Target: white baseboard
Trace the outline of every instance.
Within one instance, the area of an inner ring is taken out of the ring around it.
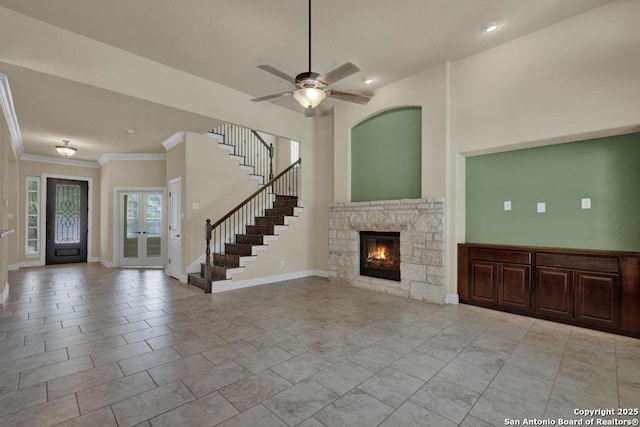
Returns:
[[[102,262],[102,259],[98,257],[92,257],[88,258],[87,262]]]
[[[459,304],[459,295],[457,294],[447,294],[446,297],[445,303],[448,304]]]
[[[9,284],[8,281],[5,285],[3,292],[0,295],[0,304],[4,303],[7,299],[9,294]]]
[[[100,264],[106,268],[114,268],[118,266],[114,263],[103,259],[99,259]]]
[[[215,293],[244,288],[269,284],[282,281],[314,276],[328,277],[328,272],[321,270],[308,270],[296,272],[244,280],[229,280],[219,284],[214,283],[212,289],[212,293]]]
[[[39,259],[38,261],[34,261],[22,262],[19,263],[19,268],[30,267],[34,267],[43,266],[44,264]]]
[[[7,270],[9,271],[13,271],[21,269],[19,264],[10,264],[12,265],[7,265]]]
[[[168,269],[165,268],[165,274],[167,277],[171,277],[175,278],[181,282],[182,283],[188,283],[188,276],[184,275],[180,275],[179,277],[175,277],[170,275]]]

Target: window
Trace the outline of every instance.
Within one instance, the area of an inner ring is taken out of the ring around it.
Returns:
[[[25,254],[28,256],[37,256],[39,253],[39,237],[40,211],[40,177],[26,177],[26,187],[25,232]]]
[[[290,160],[291,160],[290,164],[292,164],[298,160],[300,156],[299,153],[299,142],[297,141],[291,140],[290,150],[291,156]]]

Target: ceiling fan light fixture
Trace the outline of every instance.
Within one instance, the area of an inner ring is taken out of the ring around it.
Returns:
[[[316,107],[325,99],[327,95],[325,91],[321,89],[314,87],[308,87],[304,88],[300,88],[294,91],[293,94],[294,99],[302,106],[305,108],[312,109]]]
[[[66,158],[72,156],[77,152],[77,148],[68,145],[70,141],[68,140],[63,140],[64,145],[56,145],[55,148],[57,152],[61,155]]]

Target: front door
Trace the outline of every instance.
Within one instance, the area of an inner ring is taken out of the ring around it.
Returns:
[[[121,196],[120,209],[121,215],[121,256],[120,265],[125,266],[159,267],[163,265],[162,252],[163,192],[123,192]]]
[[[46,265],[55,264],[87,262],[88,212],[88,182],[75,180],[47,178],[46,237]]]

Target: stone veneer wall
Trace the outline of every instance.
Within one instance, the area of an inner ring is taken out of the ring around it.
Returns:
[[[360,287],[390,294],[442,304],[445,302],[445,223],[444,198],[428,198],[385,201],[338,203],[330,205],[329,246],[329,278],[332,282]],[[399,282],[359,275],[359,231],[400,231],[401,281]]]

